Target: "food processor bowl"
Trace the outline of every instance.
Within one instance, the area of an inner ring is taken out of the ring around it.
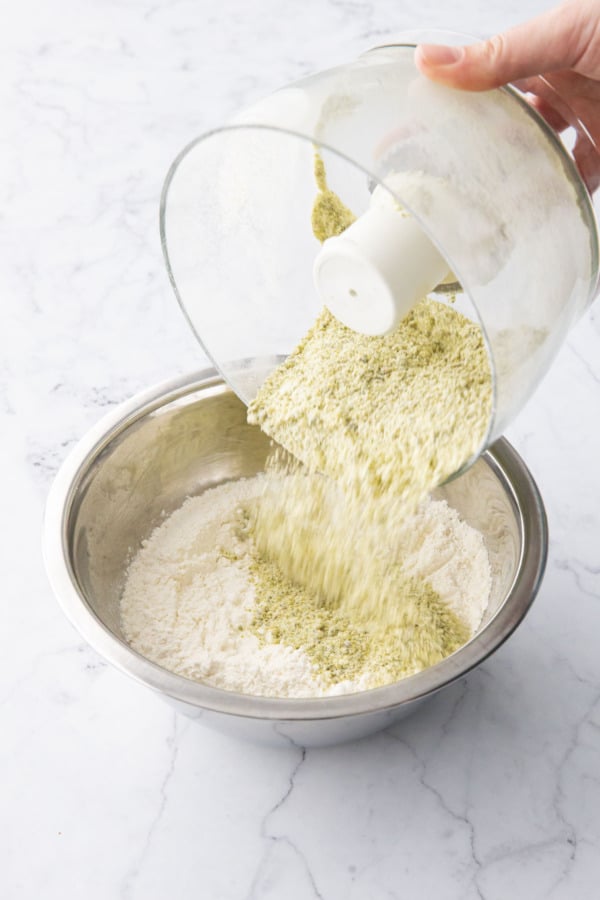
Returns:
[[[418,72],[413,61],[417,37],[372,50],[350,63],[313,75],[280,90],[240,114],[230,125],[200,137],[181,152],[167,175],[161,206],[161,234],[168,270],[180,304],[209,357],[246,405],[261,387],[255,373],[229,361],[247,357],[275,362],[290,353],[312,324],[323,306],[313,285],[312,270],[320,245],[311,228],[311,214],[318,191],[314,172],[316,153],[323,162],[328,186],[357,217],[367,212],[374,188],[380,185],[411,215],[458,279],[462,290],[456,296],[434,295],[441,303],[455,300],[457,309],[481,325],[489,355],[493,384],[493,405],[488,430],[476,456],[502,434],[547,371],[569,329],[595,295],[598,273],[598,235],[593,201],[576,163],[583,141],[589,153],[597,155],[584,125],[562,109],[560,134],[531,106],[525,93],[509,87],[482,93],[467,93],[434,84]],[[549,83],[541,81],[547,99],[560,99]]]

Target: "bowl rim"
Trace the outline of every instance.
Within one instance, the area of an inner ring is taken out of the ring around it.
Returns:
[[[102,658],[139,682],[171,698],[202,710],[252,719],[294,722],[312,720],[323,720],[390,711],[427,697],[465,675],[495,652],[519,625],[529,610],[539,589],[546,565],[548,546],[547,520],[541,494],[524,461],[506,439],[500,438],[480,458],[504,484],[518,521],[521,545],[517,573],[505,601],[483,629],[472,640],[436,665],[389,685],[357,693],[314,698],[280,698],[249,695],[213,687],[170,672],[142,656],[109,630],[90,607],[78,583],[71,561],[68,527],[78,488],[90,467],[106,447],[136,421],[160,408],[194,393],[218,387],[223,393],[232,391],[216,369],[211,367],[164,381],[137,394],[114,408],[89,430],[70,452],[57,473],[46,502],[43,529],[43,554],[47,575],[60,607],[78,632]]]

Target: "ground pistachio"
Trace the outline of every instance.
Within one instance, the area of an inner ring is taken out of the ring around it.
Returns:
[[[375,683],[387,683],[436,663],[470,639],[469,629],[424,580],[407,576],[393,550],[393,538],[427,495],[477,454],[485,440],[492,408],[492,380],[481,327],[445,303],[424,297],[391,335],[372,337],[354,333],[325,310],[291,354],[266,380],[248,409],[248,417],[305,467],[301,470],[276,455],[267,492],[245,520],[256,550],[251,572],[256,591],[256,610],[252,628],[261,640],[276,640],[306,651],[320,675],[333,683],[375,672]],[[343,232],[356,218],[328,186],[322,158],[315,154],[315,176],[318,192],[312,211],[312,230],[320,242]]]

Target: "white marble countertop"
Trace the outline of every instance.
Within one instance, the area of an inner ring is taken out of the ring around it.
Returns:
[[[594,308],[573,331],[550,374],[508,434],[536,476],[547,505],[552,542],[546,578],[533,610],[515,636],[486,664],[393,729],[355,744],[320,750],[275,750],[239,743],[177,715],[156,697],[99,660],[71,628],[58,608],[45,577],[39,549],[43,505],[51,478],[71,445],[110,407],[152,382],[199,367],[203,359],[174,301],[162,262],[156,219],[162,179],[171,159],[188,140],[284,82],[345,59],[403,29],[438,25],[478,33],[494,31],[549,6],[546,0],[509,0],[486,7],[471,0],[221,0],[54,0],[20,0],[0,31],[3,109],[1,188],[0,415],[2,467],[1,619],[0,896],[7,899],[220,900],[335,900],[400,898],[574,900],[599,897],[600,830],[600,312]]]

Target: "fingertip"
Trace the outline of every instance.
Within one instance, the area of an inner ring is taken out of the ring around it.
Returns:
[[[416,47],[415,61],[425,68],[430,69],[446,68],[451,67],[461,62],[465,55],[465,51],[464,47],[432,44],[423,44]]]
[[[415,49],[414,56],[414,61],[417,68],[425,75],[426,64],[424,60],[424,56],[422,50],[422,45],[418,45]]]
[[[424,44],[416,47],[414,59],[417,69],[427,78],[440,84],[453,87],[462,86],[461,82],[463,81],[462,72],[466,58],[465,48],[460,46],[430,45]]]
[[[431,80],[449,87],[476,92],[489,90],[503,83],[495,77],[481,61],[481,49],[483,44],[465,46],[419,45],[415,50],[415,63],[420,72]]]

